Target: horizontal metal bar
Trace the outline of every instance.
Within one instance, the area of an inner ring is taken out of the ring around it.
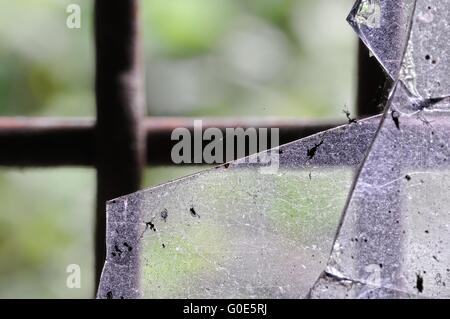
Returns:
[[[94,124],[94,120],[76,119],[25,118],[0,118],[0,165],[7,166],[27,167],[28,166],[89,166],[93,165],[93,160],[94,154],[92,149],[94,132],[93,130]]]
[[[0,166],[21,167],[72,166],[94,166],[95,160],[94,137],[95,121],[90,119],[33,118],[0,118]],[[245,119],[223,118],[206,118],[201,120],[203,129],[211,127],[219,128],[224,132],[226,128],[240,127],[245,128],[280,128],[280,144],[284,144],[346,123],[342,121],[328,121],[277,119]],[[173,130],[180,127],[188,128],[192,133],[194,129],[194,119],[190,118],[168,117],[147,117],[144,121],[144,126],[146,137],[147,153],[147,164],[156,165],[173,165],[170,157],[172,146],[178,141],[171,141],[171,135]]]

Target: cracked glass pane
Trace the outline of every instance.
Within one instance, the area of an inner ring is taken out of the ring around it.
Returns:
[[[409,27],[410,22],[414,7],[415,0],[358,0],[347,19],[350,24],[370,51],[377,59],[393,80],[396,79],[401,65],[403,53],[407,44]]]
[[[100,298],[130,298],[134,297],[157,298],[171,297],[184,298],[298,298],[305,297],[325,266],[356,169],[361,162],[379,124],[380,117],[374,117],[315,135],[280,147],[278,171],[270,173],[264,172],[265,164],[252,164],[249,159],[243,159],[169,183],[108,202],[107,257],[98,294]]]
[[[311,291],[311,298],[419,298],[450,298],[450,251],[446,242],[450,235],[450,215],[447,207],[450,197],[450,169],[448,161],[449,150],[448,137],[450,133],[449,99],[448,66],[449,43],[448,20],[450,0],[433,1],[417,0],[408,47],[405,53],[402,69],[408,68],[411,78],[400,77],[393,91],[380,128],[359,173],[347,205],[343,221],[326,270]],[[436,56],[436,62],[431,61]]]
[[[450,216],[447,209],[450,187],[450,168],[448,164],[449,106],[450,84],[447,76],[449,64],[449,0],[420,0],[414,1],[360,0],[351,11],[349,21],[396,82],[383,115],[330,130],[280,147],[262,154],[277,158],[278,170],[270,172],[264,161],[254,164],[248,159],[259,158],[260,154],[243,159],[166,184],[108,202],[107,258],[98,292],[98,298],[170,297],[187,298],[393,298],[450,297],[450,251],[445,245],[450,233]]]

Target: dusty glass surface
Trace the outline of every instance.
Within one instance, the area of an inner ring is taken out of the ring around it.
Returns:
[[[304,298],[326,264],[343,208],[355,171],[376,131],[379,121],[378,117],[337,128],[284,146],[279,147],[279,169],[269,174],[264,171],[266,164],[250,163],[250,157],[112,201],[108,203],[108,233],[107,238],[108,254],[98,294],[100,298],[140,297],[159,298],[169,297],[192,298]]]
[[[361,39],[385,69],[392,79],[396,79],[401,65],[403,53],[407,43],[411,17],[415,4],[415,0],[358,0],[347,19],[350,24],[358,34]]]
[[[392,115],[394,111],[390,110],[387,114],[357,181],[345,214],[345,218],[334,248],[327,270],[328,276],[334,277],[339,286],[343,283],[351,288],[344,289],[337,295],[321,287],[315,297],[402,297],[406,294],[427,297],[450,297],[450,290],[447,285],[450,279],[450,253],[447,243],[450,233],[450,215],[448,211],[448,205],[450,190],[450,172],[448,162],[449,148],[448,141],[449,129],[448,103],[441,103],[418,113],[402,114],[399,122],[393,120]]]
[[[424,0],[398,2],[392,1],[360,0],[353,9],[349,21],[396,82],[383,115],[337,128],[288,144],[264,154],[274,155],[280,168],[269,173],[264,162],[249,163],[250,157],[170,183],[108,202],[108,253],[98,294],[99,298],[162,297],[196,298],[393,298],[450,297],[450,251],[445,243],[450,234],[450,215],[448,211],[450,184],[450,168],[448,164],[450,109],[448,70],[449,64],[449,0],[428,1]]]
[[[450,90],[448,79],[448,28],[449,0],[433,1],[417,0],[408,47],[405,53],[400,78],[392,94],[380,128],[355,183],[345,213],[344,219],[325,273],[316,284],[311,293],[314,298],[344,297],[349,298],[361,298],[450,297],[450,251],[446,242],[450,235],[450,215],[448,209],[448,202],[450,198],[450,180],[448,160],[449,150],[448,137],[450,133],[449,99],[445,98]],[[408,78],[401,76],[405,69],[409,72]]]

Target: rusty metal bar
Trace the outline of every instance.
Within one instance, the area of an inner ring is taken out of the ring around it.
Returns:
[[[145,162],[145,147],[144,136],[141,123],[144,114],[144,94],[140,58],[140,49],[138,7],[139,0],[95,0],[95,24],[96,70],[96,95],[97,117],[94,142],[95,148],[95,157],[94,162],[97,169],[97,197],[95,239],[96,282],[98,283],[105,258],[105,229],[106,225],[105,202],[113,198],[136,191],[140,188],[142,173]]]
[[[251,128],[279,128],[280,144],[284,144],[346,123],[337,121],[310,121],[294,120],[260,119],[210,119],[202,119],[202,126],[203,130],[212,127],[220,129],[223,133],[224,145],[226,145],[226,138],[225,129],[239,127],[244,129]],[[173,164],[171,158],[171,149],[178,141],[171,141],[171,133],[175,128],[180,127],[187,128],[193,135],[194,128],[193,119],[181,118],[154,118],[146,120],[145,124],[147,136],[147,162],[153,165],[162,165]],[[157,152],[151,152],[148,150],[157,150]]]
[[[5,166],[19,167],[48,166],[92,166],[94,157],[92,141],[94,137],[92,120],[72,119],[24,118],[0,118],[0,165]]]
[[[95,122],[91,119],[25,118],[0,118],[0,165],[10,167],[80,166],[93,166],[95,161],[94,156],[94,132]],[[273,119],[241,119],[205,118],[203,122],[203,128],[216,127],[223,131],[227,128],[238,127],[247,128],[251,127],[260,128],[280,128],[280,144],[284,144],[346,123],[342,121],[316,121]],[[171,140],[171,134],[174,129],[180,127],[186,127],[193,132],[193,119],[176,117],[148,117],[143,120],[142,125],[145,131],[147,150],[146,158],[149,165],[173,165],[170,156],[171,147],[175,142]]]

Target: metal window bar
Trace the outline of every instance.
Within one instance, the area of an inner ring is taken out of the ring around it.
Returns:
[[[0,117],[0,166],[12,167],[88,166],[97,168],[96,228],[95,243],[95,261],[96,284],[98,283],[105,256],[105,201],[132,192],[139,189],[144,163],[148,165],[172,165],[169,153],[174,142],[170,139],[171,131],[178,127],[186,127],[193,131],[193,119],[170,117],[166,118],[144,117],[142,91],[143,84],[140,72],[139,0],[95,0],[96,87],[97,119],[20,118]],[[386,76],[376,61],[370,59],[366,47],[360,43],[358,62],[357,116],[362,117],[379,113],[380,98],[386,95]],[[286,143],[343,124],[344,121],[328,121],[280,120],[273,119],[265,120],[221,119],[205,119],[203,128],[214,127],[224,130],[228,127],[280,128],[280,143]]]

